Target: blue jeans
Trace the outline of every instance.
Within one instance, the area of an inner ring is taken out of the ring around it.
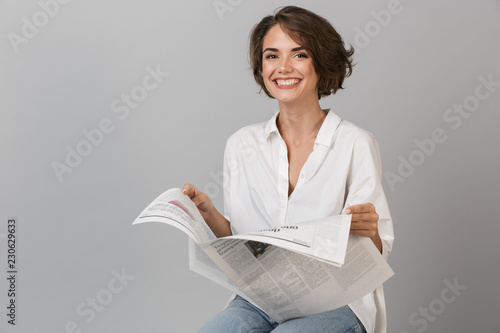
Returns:
[[[366,333],[364,327],[350,308],[346,306],[333,310],[290,320],[280,324],[244,299],[239,296],[229,304],[228,307],[205,323],[198,333],[266,333],[268,332],[279,333]]]

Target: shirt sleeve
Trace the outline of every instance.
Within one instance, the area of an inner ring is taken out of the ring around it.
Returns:
[[[373,134],[366,132],[355,140],[351,157],[351,164],[347,179],[347,193],[344,210],[349,206],[366,203],[372,203],[375,207],[376,211],[379,216],[378,227],[379,234],[382,240],[382,255],[386,259],[391,251],[394,238],[393,224],[390,212],[381,181],[382,177],[381,161],[379,147],[377,142]]]
[[[229,139],[226,144],[224,155],[223,164],[223,192],[224,216],[229,222],[231,219],[231,199],[230,201],[231,196],[230,192],[231,186],[231,175],[236,164],[235,156],[231,148],[231,146]]]

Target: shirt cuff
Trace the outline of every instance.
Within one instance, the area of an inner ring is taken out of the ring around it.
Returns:
[[[390,249],[387,243],[382,239],[382,255],[387,262],[387,259],[390,252]]]

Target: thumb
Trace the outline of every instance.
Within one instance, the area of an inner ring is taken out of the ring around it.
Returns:
[[[183,187],[183,193],[185,194],[192,199],[197,196],[199,191],[191,184],[185,184]]]

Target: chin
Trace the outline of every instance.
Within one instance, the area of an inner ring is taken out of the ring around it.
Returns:
[[[301,99],[297,96],[291,96],[287,94],[274,93],[276,94],[271,93],[273,97],[277,100],[281,102],[291,102],[296,101]]]

